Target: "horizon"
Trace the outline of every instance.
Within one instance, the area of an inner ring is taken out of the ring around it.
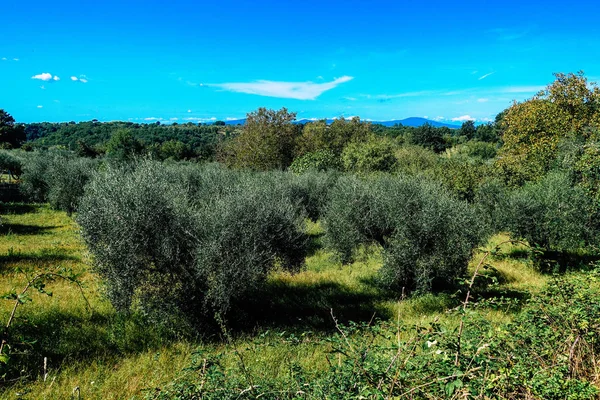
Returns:
[[[589,0],[567,9],[552,1],[523,4],[511,0],[496,6],[467,1],[456,4],[435,0],[426,5],[379,1],[366,5],[359,2],[303,2],[301,6],[264,1],[252,5],[231,0],[199,5],[187,0],[177,0],[168,5],[157,2],[118,2],[111,0],[94,5],[69,0],[49,5],[36,0],[25,5],[13,3],[4,6],[0,35],[4,40],[0,48],[0,106],[20,123],[102,121],[181,123],[238,120],[260,107],[297,111],[297,119],[316,119],[358,116],[376,122],[416,117],[459,125],[466,120],[485,123],[516,101],[525,101],[554,80],[552,73],[584,71],[591,82],[600,80],[600,61],[597,57],[600,28],[580,21],[582,14],[591,15],[600,10],[600,5]]]

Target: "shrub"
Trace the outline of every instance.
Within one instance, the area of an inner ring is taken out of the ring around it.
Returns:
[[[482,141],[472,140],[462,144],[458,145],[446,150],[446,154],[450,157],[468,157],[480,160],[486,160],[493,159],[496,155],[499,147],[495,144]]]
[[[277,369],[276,376],[264,372],[260,363],[250,359],[274,347],[297,346],[298,337],[263,333],[243,351],[224,349],[213,355],[200,349],[192,355],[192,365],[183,372],[180,377],[162,388],[148,389],[146,399],[327,399],[374,398],[420,399],[431,398],[516,399],[520,398],[581,400],[598,398],[600,392],[597,386],[597,361],[600,349],[600,326],[597,322],[600,317],[600,307],[596,299],[600,293],[590,282],[598,282],[598,272],[590,272],[578,277],[568,276],[559,278],[538,296],[526,301],[522,310],[511,322],[500,324],[471,313],[462,316],[465,322],[461,335],[460,357],[457,357],[457,331],[439,323],[411,325],[399,321],[337,326],[340,332],[324,339],[314,338],[319,344],[331,349],[323,357],[323,362],[328,368],[305,369],[295,356],[286,357],[284,367]],[[228,358],[234,352],[241,362],[231,363]],[[288,354],[300,353],[295,349]]]
[[[362,173],[381,171],[388,172],[394,169],[396,161],[394,154],[394,149],[392,144],[389,140],[381,139],[378,140],[372,139],[363,143],[354,142],[347,145],[342,154],[342,162],[346,171]]]
[[[294,159],[288,170],[297,174],[301,174],[312,170],[317,171],[325,171],[335,169],[341,169],[341,163],[338,156],[337,156],[330,150],[325,149],[307,153]]]
[[[203,168],[174,165],[168,166],[142,159],[129,168],[111,166],[96,176],[88,186],[78,214],[83,236],[93,255],[95,268],[104,279],[110,300],[118,310],[129,310],[134,306],[155,317],[162,319],[167,314],[193,322],[214,312],[226,314],[233,299],[242,299],[263,283],[269,271],[275,268],[297,269],[303,257],[306,240],[303,230],[304,215],[281,185],[265,185],[265,178],[260,175],[227,171],[211,165]]]
[[[404,145],[396,151],[395,155],[397,160],[396,163],[396,171],[401,174],[406,175],[418,175],[435,168],[442,159],[432,151],[416,145]]]
[[[41,151],[28,154],[24,159],[21,190],[29,200],[39,202],[49,202],[53,208],[65,211],[70,215],[75,210],[84,191],[84,187],[97,167],[98,162],[92,159],[77,157],[70,153],[62,151]]]
[[[525,239],[532,245],[548,250],[566,251],[579,249],[596,241],[596,233],[593,225],[591,209],[592,205],[590,200],[581,188],[573,186],[567,174],[556,172],[548,175],[537,183],[529,183],[522,188],[514,192],[510,199],[510,204],[508,220],[508,227],[514,235]]]
[[[429,175],[439,182],[459,198],[471,202],[474,200],[475,193],[480,185],[492,176],[492,167],[484,162],[462,157],[454,157],[443,159]]]
[[[161,283],[164,288],[170,284],[174,288],[189,289],[188,285],[193,285],[193,261],[196,248],[195,223],[191,207],[186,204],[177,185],[172,184],[172,175],[158,164],[150,162],[142,162],[131,171],[115,166],[108,166],[106,170],[97,174],[88,186],[81,202],[77,220],[82,229],[82,235],[94,258],[95,269],[105,280],[107,293],[114,306],[120,310],[128,310],[137,290],[151,290],[155,283]],[[172,282],[164,282],[166,277],[170,277]]]
[[[464,273],[473,250],[483,239],[484,231],[474,209],[467,204],[455,199],[437,184],[415,178],[402,178],[382,177],[363,180],[353,177],[342,177],[332,191],[330,203],[326,211],[324,221],[326,231],[325,242],[340,255],[343,261],[349,261],[357,245],[375,241],[384,247],[384,264],[380,271],[381,282],[386,286],[411,290],[426,291],[451,285],[455,279]]]
[[[476,188],[473,199],[474,205],[477,209],[480,216],[485,222],[484,226],[488,228],[491,235],[507,229],[507,217],[510,208],[509,203],[510,194],[509,190],[503,182],[498,179],[492,179],[483,182],[480,186]]]
[[[263,185],[260,179],[252,177],[227,195],[214,199],[209,206],[203,207],[198,216],[199,226],[199,241],[196,252],[195,273],[209,284],[204,294],[206,308],[223,314],[228,312],[230,301],[243,298],[263,284],[269,272],[276,267],[295,271],[301,264],[305,255],[306,237],[303,232],[304,216],[290,200],[287,193],[279,188]]]
[[[69,216],[76,210],[80,199],[83,195],[85,186],[91,177],[97,167],[98,162],[92,159],[84,158],[70,158],[62,160],[55,160],[51,163],[47,172],[48,194],[48,201],[53,208],[66,211]]]
[[[17,156],[15,152],[6,150],[0,150],[0,172],[7,172],[13,177],[17,178],[21,175],[22,171],[22,166],[23,162],[21,157]]]
[[[55,152],[48,152],[36,151],[31,153],[27,153],[27,157],[24,159],[23,168],[23,173],[21,177],[22,181],[20,188],[25,197],[31,201],[38,202],[46,202],[49,189],[46,174],[52,158],[55,156]]]

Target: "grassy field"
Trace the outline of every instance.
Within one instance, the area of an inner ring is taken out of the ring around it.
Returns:
[[[53,295],[32,294],[32,301],[18,307],[11,331],[12,339],[26,339],[32,343],[21,347],[23,367],[27,369],[24,379],[0,390],[0,398],[56,399],[64,398],[107,399],[144,398],[144,390],[165,385],[181,377],[195,350],[199,349],[208,354],[225,354],[224,364],[235,367],[241,358],[247,369],[266,377],[277,378],[286,359],[316,371],[328,367],[324,357],[330,349],[323,339],[336,330],[333,316],[340,321],[401,320],[404,325],[423,324],[436,319],[449,328],[456,327],[458,320],[445,312],[449,308],[457,306],[462,298],[449,294],[429,295],[401,300],[401,294],[384,292],[372,283],[382,260],[378,247],[362,248],[356,262],[344,266],[320,246],[321,226],[310,222],[307,227],[313,238],[313,250],[306,261],[306,268],[298,274],[276,273],[271,276],[266,289],[244,304],[239,317],[231,321],[231,330],[200,338],[166,334],[135,316],[119,316],[103,297],[101,281],[90,270],[90,259],[79,237],[77,224],[64,213],[52,210],[46,205],[11,204],[2,206],[2,225],[0,233],[0,293],[21,290],[35,271],[53,270],[62,267],[81,274],[83,294],[76,285],[58,280],[48,285]],[[498,254],[489,258],[490,276],[496,277],[498,284],[488,291],[488,296],[499,294],[517,299],[531,295],[544,286],[547,277],[538,273],[525,256],[525,248],[506,243]],[[478,310],[489,320],[501,323],[511,319],[514,309],[501,307]],[[485,251],[506,240],[505,236],[497,235],[471,261],[471,271],[478,264]],[[3,300],[0,304],[0,321],[6,323],[14,302]],[[47,378],[43,379],[43,357],[47,357]],[[87,308],[83,295],[89,300],[92,309]]]

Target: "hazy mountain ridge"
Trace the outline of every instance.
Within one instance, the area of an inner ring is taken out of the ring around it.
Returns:
[[[460,128],[460,125],[444,123],[419,117],[410,117],[403,119],[397,120],[375,121],[369,121],[375,124],[380,124],[389,127],[399,124],[405,126],[416,127],[424,125],[427,123],[435,127],[446,127],[454,129]],[[237,125],[244,124],[246,120],[244,119],[237,119],[233,120],[224,121],[228,125]],[[294,122],[298,124],[303,124],[316,121],[315,119],[300,119]],[[327,123],[330,124],[335,120],[333,119],[326,119]]]

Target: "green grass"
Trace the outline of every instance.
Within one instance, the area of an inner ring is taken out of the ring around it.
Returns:
[[[336,330],[332,315],[339,321],[401,320],[404,326],[423,324],[436,320],[451,328],[457,325],[457,319],[444,311],[458,305],[464,295],[448,293],[400,299],[401,294],[385,292],[374,283],[382,261],[381,249],[374,245],[359,249],[356,262],[343,266],[333,254],[320,247],[322,229],[319,223],[308,223],[307,228],[313,239],[313,250],[306,260],[306,269],[296,274],[277,272],[271,275],[264,291],[240,305],[240,317],[230,322],[230,333],[194,340],[165,333],[134,316],[119,316],[103,297],[101,281],[90,270],[90,259],[78,233],[78,227],[65,213],[52,210],[46,205],[11,204],[2,206],[2,225],[0,232],[0,293],[22,289],[26,283],[26,274],[14,270],[35,271],[65,267],[81,274],[85,294],[93,309],[88,310],[77,286],[59,281],[49,284],[54,296],[32,295],[32,302],[19,306],[11,332],[35,341],[28,350],[30,355],[22,362],[29,372],[23,381],[10,384],[0,392],[0,398],[54,399],[70,398],[76,386],[84,399],[144,398],[143,389],[163,386],[185,375],[182,371],[190,362],[193,350],[200,349],[209,355],[224,354],[223,365],[236,369],[242,358],[247,369],[262,376],[275,379],[287,372],[280,369],[290,361],[316,372],[327,368],[326,356],[331,349],[324,339]],[[508,297],[534,294],[545,284],[547,277],[537,272],[529,260],[522,257],[523,248],[506,244],[499,256],[487,259],[499,284],[490,289],[485,288],[476,294],[482,296],[502,295]],[[500,308],[478,309],[486,318],[499,323],[510,320],[513,310]],[[0,304],[0,321],[6,322],[13,304],[4,299]],[[48,357],[48,376],[45,383],[41,377],[43,357]],[[508,238],[498,234],[486,247],[490,249]],[[483,255],[484,249],[475,254],[470,267],[472,272]]]

